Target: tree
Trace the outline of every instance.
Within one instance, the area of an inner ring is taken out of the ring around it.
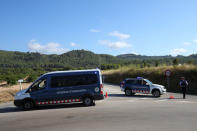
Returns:
[[[187,63],[187,64],[191,64],[189,65],[193,64],[193,61],[192,60],[188,60]]]
[[[157,61],[155,61],[155,67],[158,67],[159,66],[159,62]]]
[[[17,82],[17,77],[13,75],[10,75],[6,77],[7,84],[12,85],[16,84],[17,83],[16,80]]]
[[[178,59],[177,58],[173,60],[173,65],[178,65]]]
[[[146,67],[147,66],[147,62],[145,60],[143,63],[143,67]]]

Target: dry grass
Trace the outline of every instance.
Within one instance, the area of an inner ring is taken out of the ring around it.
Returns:
[[[164,74],[165,70],[171,70],[172,73],[170,77],[170,87],[166,89],[169,91],[178,92],[179,92],[179,86],[178,84],[180,80],[180,77],[184,76],[189,83],[189,89],[190,89],[189,93],[193,94],[197,94],[197,66],[193,65],[181,65],[177,66],[168,66],[150,67],[143,68],[129,67],[123,67],[115,70],[111,70],[103,71],[102,73],[105,77],[105,82],[116,84],[118,84],[123,80],[126,78],[130,78],[143,77],[148,79],[155,83],[163,85],[167,87],[167,80]]]
[[[138,68],[132,67],[134,66],[130,67],[128,66],[122,67],[118,69],[106,70],[102,72],[105,75],[120,74],[120,75],[123,74],[128,74],[132,73],[130,74],[145,72],[156,72],[160,73],[160,74],[165,72],[165,70],[171,70],[172,72],[177,71],[181,71],[185,70],[183,71],[193,70],[197,70],[197,66],[191,65],[182,65],[180,66],[166,66],[152,67]]]
[[[11,86],[4,84],[6,83],[1,83],[0,86],[0,103],[4,103],[6,102],[13,101],[14,99],[14,97],[17,91],[18,92],[20,90],[20,86],[19,84]],[[23,89],[28,88],[31,83],[23,83],[22,85]]]

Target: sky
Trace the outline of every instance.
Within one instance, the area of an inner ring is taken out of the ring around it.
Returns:
[[[0,0],[0,50],[28,52],[39,52],[43,54],[60,54],[68,52],[68,51],[81,49],[88,50],[98,54],[109,54],[115,56],[121,54],[136,54],[153,56],[170,55],[176,56],[177,55],[188,55],[197,53],[197,0]]]

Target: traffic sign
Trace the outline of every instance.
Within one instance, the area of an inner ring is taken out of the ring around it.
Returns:
[[[24,81],[21,79],[17,81],[20,83]]]
[[[168,78],[171,74],[171,71],[170,70],[167,70],[166,69],[165,74]]]

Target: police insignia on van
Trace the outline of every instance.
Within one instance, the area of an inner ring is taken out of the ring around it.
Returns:
[[[90,106],[93,105],[95,100],[100,100],[104,99],[104,93],[102,79],[101,71],[98,69],[93,69],[89,70],[82,70],[66,71],[62,71],[50,72],[43,75],[39,77],[36,81],[32,83],[29,88],[20,91],[16,93],[14,100],[14,104],[18,107],[22,107],[26,110],[32,109],[33,108],[37,106],[44,105],[64,104],[69,103],[82,103],[86,106]]]
[[[136,78],[128,78],[122,81],[120,85],[121,91],[125,92],[126,97],[127,96],[134,95],[136,93],[151,94],[155,97],[159,97],[165,93],[166,93],[166,90],[164,86],[162,85],[154,84],[150,81],[147,79],[142,78],[144,77],[138,77]]]

